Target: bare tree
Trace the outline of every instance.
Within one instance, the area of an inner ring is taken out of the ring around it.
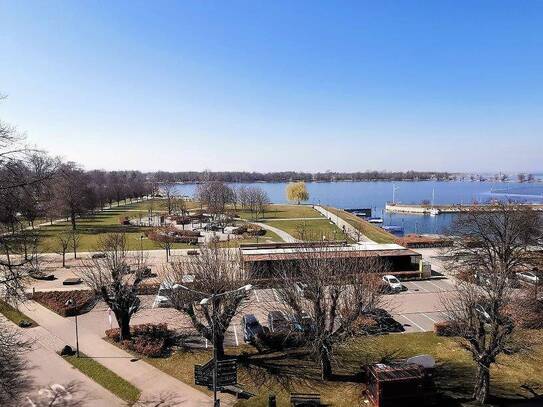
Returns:
[[[60,254],[62,257],[62,267],[65,267],[65,261],[66,253],[68,250],[72,241],[71,237],[71,233],[65,231],[61,231],[63,232],[58,233],[55,238],[56,242],[55,246],[56,250],[56,253]]]
[[[166,272],[165,280],[171,288],[170,298],[174,307],[188,316],[197,332],[215,345],[219,359],[224,357],[224,339],[225,333],[233,318],[239,311],[246,295],[245,291],[237,289],[247,284],[245,273],[241,270],[239,256],[237,252],[221,249],[213,245],[211,246],[201,246],[200,255],[189,258],[181,256],[171,263]],[[189,290],[175,285],[192,280]],[[210,297],[209,306],[200,305],[200,301],[206,297]],[[213,326],[216,330],[213,336]]]
[[[70,244],[74,254],[74,259],[77,259],[77,249],[79,245],[81,238],[81,234],[76,230],[74,229],[70,231],[70,240],[71,240]]]
[[[328,379],[332,374],[332,364],[334,357],[334,347],[356,333],[357,322],[361,316],[375,310],[383,301],[380,279],[380,274],[386,271],[385,264],[376,257],[370,256],[362,256],[359,252],[348,255],[343,251],[345,247],[326,244],[299,245],[296,251],[296,260],[282,262],[275,273],[280,286],[277,290],[292,317],[300,321],[303,314],[311,319],[311,327],[306,333],[311,354],[320,365],[322,379]]]
[[[454,246],[448,251],[449,259],[447,266],[450,272],[464,279],[458,279],[458,294],[454,297],[443,300],[453,334],[461,338],[460,343],[463,348],[470,352],[477,368],[473,396],[479,403],[485,403],[489,394],[490,368],[500,354],[519,348],[519,335],[517,322],[510,311],[515,300],[514,285],[516,273],[529,265],[533,260],[533,253],[529,249],[540,242],[542,227],[542,223],[540,215],[525,207],[511,204],[499,203],[480,212],[469,212],[460,214],[455,221],[451,233],[456,237]],[[527,349],[527,344],[523,340],[521,348]]]
[[[83,260],[78,272],[84,282],[99,295],[114,313],[120,329],[120,340],[130,338],[130,319],[140,308],[140,300],[137,295],[139,285],[142,280],[145,269],[144,259],[139,255],[130,255],[127,250],[127,243],[125,233],[112,233],[101,238],[98,245],[97,251],[103,253],[105,257],[87,259]]]
[[[87,179],[83,170],[74,163],[66,163],[61,166],[55,184],[55,190],[54,197],[60,212],[70,218],[73,230],[76,230],[76,221],[77,217],[84,214],[87,210],[87,199],[86,195],[88,191]]]

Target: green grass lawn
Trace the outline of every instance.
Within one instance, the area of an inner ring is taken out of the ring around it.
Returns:
[[[370,239],[378,243],[395,243],[395,236],[376,226],[352,214],[337,208],[329,207],[325,207],[325,209],[344,220],[350,224],[358,230],[364,235]]]
[[[146,212],[132,210],[128,212],[126,207],[120,207],[90,215],[77,219],[77,228],[81,237],[78,249],[80,251],[92,251],[96,250],[100,237],[107,233],[120,232],[125,232],[127,235],[128,246],[129,250],[136,250],[140,249],[140,243],[144,250],[161,248],[156,242],[145,238],[140,242],[140,238],[147,227],[121,225],[119,220],[124,217],[136,218],[141,214],[142,217],[146,216]],[[71,226],[70,222],[64,222],[51,225],[43,226],[36,229],[41,238],[40,243],[40,248],[42,252],[52,252],[56,251],[56,236],[63,231],[70,230]],[[174,244],[173,248],[187,248],[191,246],[186,244]]]
[[[2,300],[0,300],[0,314],[4,315],[8,319],[14,323],[18,325],[23,320],[25,320],[32,323],[32,327],[38,326],[38,324],[19,310],[13,307]]]
[[[342,407],[364,405],[362,393],[364,386],[355,376],[364,364],[378,362],[394,358],[404,358],[421,354],[431,354],[437,361],[435,376],[436,389],[443,400],[452,402],[444,405],[458,405],[457,400],[469,398],[471,392],[474,375],[474,365],[468,353],[459,346],[455,339],[439,337],[429,331],[429,333],[395,334],[372,337],[355,338],[337,349],[337,363],[334,367],[335,380],[325,381],[320,380],[318,366],[307,358],[302,352],[294,352],[287,359],[283,353],[265,354],[258,355],[250,346],[228,349],[227,353],[237,356],[246,351],[246,356],[240,358],[238,365],[238,382],[247,390],[258,395],[250,399],[237,402],[236,406],[243,407],[266,406],[268,394],[273,391],[277,396],[278,406],[289,406],[289,393],[294,392],[320,393],[324,402],[334,406]],[[537,388],[543,386],[543,347],[539,346],[529,355],[502,356],[492,370],[491,395],[501,398],[517,398],[531,395],[520,386],[527,384]],[[200,364],[210,359],[211,350],[194,350],[192,351],[179,351],[166,358],[146,359],[148,363],[200,390],[207,391],[202,387],[194,385],[194,364]],[[540,331],[533,334],[543,339],[543,333]]]
[[[277,234],[271,231],[267,230],[266,231],[265,235],[258,237],[258,240],[256,237],[244,239],[232,239],[234,240],[220,242],[220,247],[239,247],[240,244],[252,243],[256,243],[281,242],[283,241]]]
[[[264,216],[259,219],[277,219],[300,218],[308,218],[321,217],[322,215],[310,206],[304,205],[267,205]],[[254,215],[250,211],[238,209],[236,212],[242,219],[254,220]]]
[[[309,241],[318,241],[322,240],[324,235],[326,240],[351,240],[338,227],[327,219],[323,217],[322,219],[294,220],[268,220],[264,223],[285,231],[297,239]]]
[[[79,359],[75,355],[71,356],[64,356],[64,359],[74,366],[77,369],[100,385],[105,388],[130,405],[136,402],[140,395],[140,390],[113,372],[94,360],[81,353]]]

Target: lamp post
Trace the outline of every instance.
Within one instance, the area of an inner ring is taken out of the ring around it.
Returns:
[[[220,297],[242,292],[245,293],[249,292],[254,287],[250,284],[246,285],[234,290],[220,293],[213,293],[209,294],[194,290],[180,284],[175,284],[171,287],[174,289],[181,289],[201,295],[205,297],[200,302],[200,306],[207,307],[210,301],[213,307],[211,315],[212,342],[213,348],[213,357],[214,363],[213,376],[213,380],[212,384],[213,388],[213,393],[214,407],[220,407],[220,399],[217,398],[217,385],[218,361],[216,344],[216,331],[215,326],[217,317],[216,312],[215,300]]]
[[[78,325],[77,312],[76,310],[75,317],[75,323],[76,343],[76,353],[78,359],[80,355],[79,352],[78,332]],[[70,298],[68,301],[66,301],[65,305],[70,307],[74,307],[76,306],[76,302],[75,300]]]

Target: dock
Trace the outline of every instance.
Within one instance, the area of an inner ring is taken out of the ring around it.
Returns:
[[[419,204],[410,204],[388,203],[385,206],[385,210],[389,212],[413,214],[430,215],[430,214],[435,215],[447,213],[474,212],[480,212],[492,210],[498,210],[500,207],[494,204],[455,204],[441,205]],[[516,204],[516,205],[529,208],[538,211],[543,211],[543,204]]]

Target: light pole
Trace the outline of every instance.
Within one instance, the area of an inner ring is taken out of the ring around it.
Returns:
[[[250,284],[246,285],[234,290],[220,293],[204,293],[187,287],[180,284],[174,284],[171,289],[181,289],[201,295],[205,297],[200,301],[200,305],[206,308],[210,301],[213,307],[211,315],[212,342],[213,348],[213,358],[214,362],[213,377],[213,393],[214,407],[220,407],[220,399],[217,398],[217,384],[218,362],[216,342],[216,331],[215,327],[216,321],[216,310],[215,301],[217,298],[237,293],[247,293],[254,287]]]
[[[76,343],[76,354],[79,359],[80,354],[79,353],[78,333],[78,328],[77,309],[75,312],[75,323]],[[69,307],[75,307],[76,305],[76,301],[70,298],[68,301],[66,301],[65,305]]]

